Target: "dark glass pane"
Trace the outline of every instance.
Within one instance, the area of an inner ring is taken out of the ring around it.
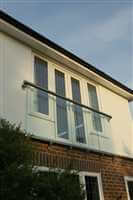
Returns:
[[[44,62],[46,61],[39,59],[41,58],[35,57],[34,71],[35,73],[35,84],[37,84],[37,85],[46,89],[48,89],[48,73],[47,62]]]
[[[43,88],[48,89],[48,75],[47,62],[44,61],[39,58],[35,57],[34,68],[34,74],[35,84]],[[37,112],[38,112],[48,115],[49,111],[48,100],[48,94],[40,90],[38,90],[37,93]]]
[[[92,113],[92,117],[93,127],[96,131],[102,132],[102,125],[101,118],[100,114],[96,113]]]
[[[128,187],[130,199],[133,200],[133,181],[128,181]]]
[[[81,99],[80,88],[79,81],[73,78],[71,79],[72,83],[72,94],[73,100],[79,103],[81,103]]]
[[[99,190],[98,186],[98,182],[97,177],[89,176],[85,176],[86,189],[87,193],[87,200],[100,200]]]
[[[83,113],[81,106],[75,105],[73,105],[74,117],[75,122],[76,136],[76,141],[82,143],[86,143],[85,134],[84,126]],[[79,81],[73,78],[71,79],[72,85],[72,94],[73,100],[79,103],[81,103],[81,99],[80,88]]]
[[[91,107],[96,110],[99,111],[98,98],[97,99],[96,87],[92,85],[88,84],[88,89],[90,104]],[[92,118],[93,128],[97,131],[103,132],[102,131],[102,127],[101,116],[97,113],[92,113]]]
[[[57,97],[56,100],[56,104],[57,120],[57,128],[58,136],[65,139],[68,139],[68,128],[67,111],[67,106],[66,101],[62,99]],[[56,92],[58,95],[65,96],[65,84],[64,73],[63,73],[59,71],[55,70],[55,80],[56,88]]]
[[[96,87],[92,85],[88,84],[89,98],[91,107],[95,109],[95,110],[99,110],[98,100],[96,91]]]

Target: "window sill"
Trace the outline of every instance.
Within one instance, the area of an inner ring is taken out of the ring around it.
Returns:
[[[90,135],[94,135],[97,136],[108,139],[110,138],[106,136],[101,132],[90,132]]]
[[[43,143],[45,142],[49,144],[50,145],[59,145],[65,148],[70,149],[75,149],[86,152],[91,152],[96,153],[100,155],[107,155],[113,157],[117,155],[118,156],[120,155],[110,153],[105,151],[94,149],[88,146],[83,146],[69,143],[60,141],[56,139],[54,140],[55,139],[50,139],[43,137],[32,135],[31,134],[31,139],[37,141],[43,142]]]
[[[50,118],[51,117],[37,112],[31,112],[27,115],[34,117],[44,120],[45,120],[55,123],[55,121]]]

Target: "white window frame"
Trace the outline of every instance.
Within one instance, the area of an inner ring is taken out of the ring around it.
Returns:
[[[104,200],[103,190],[102,183],[101,174],[100,173],[88,172],[79,172],[80,182],[82,184],[85,186],[85,190],[86,192],[85,178],[85,176],[88,176],[97,177],[98,185],[99,192],[100,200]],[[87,192],[86,195],[85,200],[87,200]]]
[[[65,80],[66,98],[72,99],[72,93],[71,78],[73,78],[79,81],[80,87],[81,100],[82,104],[84,104],[86,105],[85,91],[81,89],[82,87],[83,89],[83,83],[84,79],[81,75],[81,78],[78,74],[74,74],[72,71],[68,71],[70,70],[64,67],[63,69],[60,65],[53,63],[52,62],[52,66],[54,74],[54,84],[55,82],[55,70],[57,70],[63,73],[64,73]],[[73,130],[74,132],[74,118],[73,113],[71,107],[72,102],[71,104],[70,102],[70,106],[67,113],[68,115],[68,124],[69,134],[69,138],[68,140],[61,138],[58,137],[57,130],[57,124],[55,124],[56,134],[55,132],[57,141],[61,141],[61,142],[70,144],[82,147],[88,147],[89,143],[88,142],[88,138],[87,125],[86,118],[84,114],[84,110],[83,109],[83,114],[84,124],[85,130],[86,144],[82,143],[78,143],[74,137]],[[54,117],[56,123],[56,109],[54,112]],[[55,93],[55,83],[54,86],[53,90]]]
[[[88,84],[89,84],[95,87],[96,89],[97,99],[98,101],[99,111],[102,112],[102,108],[100,96],[100,90],[99,85],[96,84],[87,80],[85,82],[85,89],[87,92],[86,91],[86,96],[87,106],[91,107],[90,106],[90,102],[88,92]],[[105,129],[104,118],[103,120],[104,116],[101,116],[101,122],[103,131],[102,132],[94,130],[92,125],[90,132],[91,131],[89,134],[92,135],[94,135],[106,138],[106,139],[109,138],[109,134],[108,136],[105,131],[106,127]],[[91,114],[91,111],[90,112]]]
[[[126,182],[131,181],[133,182],[133,176],[125,176],[124,179],[127,193],[128,199],[129,200],[131,200],[129,194],[128,183]]]
[[[76,141],[76,139],[75,134],[73,134],[75,130],[74,125],[74,117],[72,109],[71,102],[68,111],[67,109],[68,121],[69,139],[64,139],[59,137],[57,133],[56,112],[55,108],[56,108],[54,99],[56,99],[56,97],[52,96],[51,101],[49,97],[49,114],[47,115],[37,112],[33,111],[33,106],[32,108],[33,103],[32,99],[32,87],[29,87],[30,89],[27,90],[27,100],[28,98],[27,105],[27,114],[32,117],[36,118],[40,118],[40,120],[45,120],[54,123],[53,138],[57,141],[75,146],[78,146],[82,148],[89,148],[90,146],[90,139],[91,135],[96,135],[101,137],[108,138],[108,137],[107,133],[105,136],[104,131],[104,126],[102,122],[103,132],[97,132],[90,127],[89,128],[88,123],[89,115],[85,112],[87,108],[83,108],[83,112],[84,126],[85,131],[86,143],[80,143]],[[34,84],[34,60],[35,56],[47,62],[48,70],[48,90],[55,92],[55,70],[57,70],[63,73],[64,73],[65,80],[66,98],[72,99],[72,93],[71,78],[78,80],[80,85],[81,103],[87,106],[89,105],[89,97],[87,91],[88,93],[87,83],[92,85],[96,87],[97,97],[98,98],[99,110],[101,110],[100,92],[99,93],[100,88],[96,83],[79,74],[80,73],[74,73],[74,71],[70,69],[66,66],[61,67],[61,63],[57,63],[46,56],[39,55],[38,53],[32,52],[32,77],[31,79]],[[51,138],[47,136],[48,139]],[[89,114],[89,109],[88,112]]]
[[[100,200],[104,200],[104,197],[102,184],[101,173],[89,172],[83,171],[78,173],[79,177],[79,181],[81,185],[82,184],[84,186],[85,194],[86,192],[85,196],[85,200],[87,200],[86,186],[85,183],[85,176],[88,176],[97,177],[98,185]],[[42,171],[42,172],[45,171],[49,171],[50,168],[42,166],[35,166],[35,170]],[[58,171],[58,168],[51,168],[51,172],[54,171],[52,172],[56,172],[56,170]],[[59,170],[64,171],[64,169],[59,169]]]
[[[84,80],[81,76],[80,78],[79,75],[71,73],[69,73],[69,91],[70,99],[74,99],[72,97],[72,83],[71,85],[72,81],[71,83],[72,78],[73,78],[79,81],[80,90],[81,100],[81,104],[86,105],[86,99],[85,95],[84,86],[83,84]],[[82,108],[83,112],[83,116],[84,126],[85,133],[86,143],[80,143],[76,141],[75,134],[73,134],[73,131],[75,133],[74,118],[74,114],[72,110],[71,111],[72,124],[72,128],[71,132],[72,132],[71,134],[73,135],[73,143],[77,145],[77,146],[86,147],[84,146],[88,147],[88,136],[87,127],[87,123],[85,113],[84,111],[87,109]],[[83,87],[83,91],[82,89]]]
[[[51,99],[50,101],[50,97],[48,98],[49,104],[49,111],[48,115],[42,113],[36,112],[32,110],[33,105],[32,92],[30,91],[28,91],[28,100],[29,98],[28,107],[28,114],[31,116],[35,117],[49,121],[50,121],[54,122],[53,109],[53,103]],[[50,63],[48,59],[43,56],[41,56],[35,53],[32,53],[32,81],[34,84],[34,63],[35,57],[37,57],[46,62],[47,62],[48,76],[48,91],[49,89],[51,77],[50,79],[51,69],[50,66],[49,68]],[[31,89],[32,91],[32,88]]]
[[[72,143],[72,139],[71,128],[69,119],[70,120],[71,120],[70,113],[69,109],[67,109],[67,114],[68,120],[67,118],[68,122],[68,133],[69,131],[68,135],[69,139],[64,139],[59,137],[57,131],[58,133],[57,128],[57,123],[54,124],[56,125],[55,126],[56,131],[55,135],[56,133],[56,138],[58,141],[62,141],[62,142],[71,144]],[[57,65],[53,64],[54,72],[54,92],[56,92],[55,79],[55,72],[56,70],[64,74],[65,88],[65,92],[66,98],[69,98],[68,87],[68,73],[64,70],[63,70],[59,67]],[[56,109],[56,105],[54,105],[55,107],[54,116],[55,122],[56,122],[57,122],[57,117]],[[55,104],[56,102],[56,97],[54,97],[55,99]]]

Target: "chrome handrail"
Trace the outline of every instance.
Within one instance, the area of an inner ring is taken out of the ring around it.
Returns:
[[[103,112],[98,111],[92,108],[85,105],[72,100],[63,96],[59,95],[54,92],[41,87],[31,82],[24,80],[22,86],[23,90],[24,89],[28,86],[30,86],[34,88],[38,89],[52,95],[62,99],[66,101],[70,102],[79,106],[87,109],[96,113],[104,116],[110,119],[113,117]]]

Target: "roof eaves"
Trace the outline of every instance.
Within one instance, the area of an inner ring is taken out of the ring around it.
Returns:
[[[116,80],[107,74],[88,63],[82,59],[75,55],[69,51],[63,48],[57,44],[47,38],[39,33],[35,31],[29,27],[18,21],[1,10],[0,11],[0,19],[1,19],[14,26],[20,30],[36,39],[52,48],[57,51],[61,53],[71,59],[75,61],[88,69],[97,74],[103,78],[107,80],[124,90],[130,93],[131,94],[133,94],[133,90],[129,88],[125,85]]]

